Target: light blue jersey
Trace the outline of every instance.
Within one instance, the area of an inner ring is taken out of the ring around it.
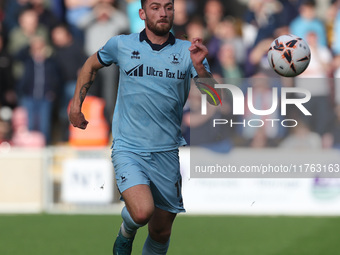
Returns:
[[[166,44],[161,47],[152,44],[147,38],[145,30],[140,33],[112,37],[98,53],[98,60],[107,67],[113,63],[120,67],[120,76],[117,100],[112,123],[113,149],[140,152],[146,152],[167,151],[175,149],[186,144],[181,132],[181,125],[184,105],[189,94],[191,78],[197,75],[192,63],[189,50],[191,42],[175,39],[171,33]],[[204,64],[209,72],[208,64],[205,59]]]

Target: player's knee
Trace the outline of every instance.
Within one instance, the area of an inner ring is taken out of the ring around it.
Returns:
[[[149,221],[153,213],[154,209],[152,208],[137,208],[131,215],[135,223],[142,225],[146,225]]]

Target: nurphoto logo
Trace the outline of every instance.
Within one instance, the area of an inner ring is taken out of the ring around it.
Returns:
[[[204,85],[210,88],[210,91],[204,88],[202,90],[207,93],[201,95],[201,115],[207,115],[207,96],[210,96],[215,103],[216,100],[212,93],[216,94],[222,105],[221,99],[215,89],[225,89],[231,93],[233,101],[233,115],[245,115],[245,107],[246,105],[251,113],[258,116],[265,116],[273,113],[279,108],[279,98],[280,100],[280,104],[281,116],[287,116],[287,105],[294,105],[306,116],[311,116],[312,114],[308,111],[304,105],[306,103],[311,99],[311,93],[307,90],[303,88],[291,87],[287,87],[281,88],[280,94],[277,87],[272,87],[272,105],[267,109],[256,109],[253,100],[253,87],[247,87],[247,97],[245,98],[243,91],[237,86],[230,84],[215,84],[213,88],[205,83]],[[260,128],[266,123],[271,123],[272,127],[278,122],[284,127],[294,127],[298,125],[297,119],[266,119],[260,118],[258,119],[252,119],[235,122],[236,121],[225,119],[213,119],[213,128],[217,125],[230,125],[230,127],[237,125]],[[299,97],[290,97],[291,94],[299,95]]]

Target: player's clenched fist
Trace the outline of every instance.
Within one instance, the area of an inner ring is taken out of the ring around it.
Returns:
[[[69,119],[72,125],[75,127],[82,129],[86,129],[88,122],[85,118],[82,112],[72,112],[70,111],[69,115]]]

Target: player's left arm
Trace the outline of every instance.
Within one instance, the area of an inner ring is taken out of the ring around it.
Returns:
[[[201,92],[201,93],[211,95],[207,99],[208,102],[213,105],[219,105],[221,97],[221,89],[216,89],[214,88],[217,81],[213,77],[211,73],[205,68],[203,62],[206,58],[208,54],[208,50],[206,46],[202,42],[202,38],[194,38],[190,47],[189,46],[190,55],[193,65],[197,73],[198,77],[195,77],[194,80],[196,85]]]

